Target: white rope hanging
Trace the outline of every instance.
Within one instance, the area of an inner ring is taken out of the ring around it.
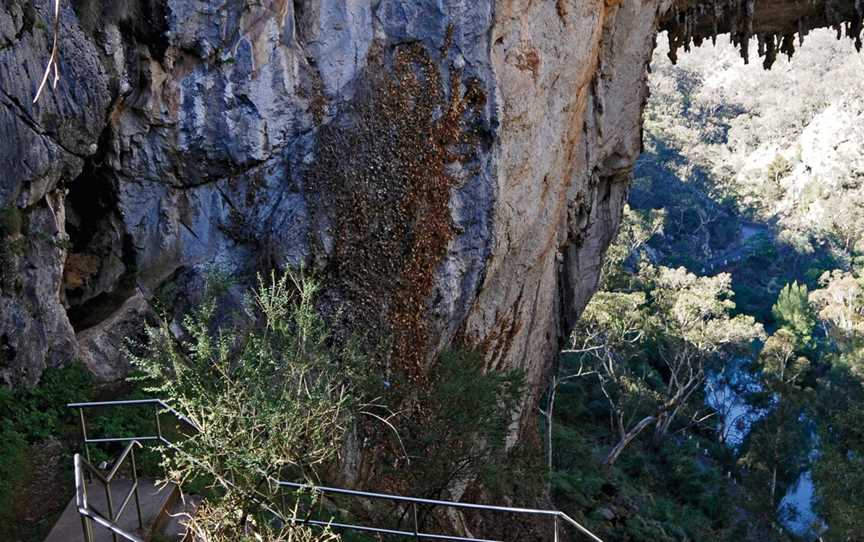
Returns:
[[[54,72],[52,86],[55,90],[60,78],[58,61],[59,59],[59,35],[60,13],[60,4],[61,0],[54,0],[53,44],[50,56],[43,76],[32,103],[35,103],[38,101],[47,83],[52,71]]]

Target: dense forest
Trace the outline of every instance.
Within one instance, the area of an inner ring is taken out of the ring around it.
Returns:
[[[681,56],[676,67],[667,60],[662,44],[655,53],[650,80],[652,95],[645,111],[645,143],[618,238],[607,254],[600,291],[593,298],[561,359],[549,396],[553,398],[551,467],[555,499],[566,509],[581,510],[591,526],[611,540],[815,540],[856,540],[864,523],[864,283],[861,255],[864,248],[864,94],[861,80],[864,58],[848,54],[851,44],[835,42],[830,32],[815,32],[794,60],[777,62],[771,71],[744,65],[726,39]]]

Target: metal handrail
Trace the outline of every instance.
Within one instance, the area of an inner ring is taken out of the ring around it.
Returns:
[[[197,431],[202,429],[195,422],[179,412],[162,399],[144,399],[97,402],[70,403],[66,407],[79,409],[84,444],[112,442],[130,442],[134,442],[141,446],[141,441],[158,441],[174,449],[179,449],[161,433],[160,410],[168,412]],[[414,539],[444,540],[462,542],[501,542],[496,540],[419,532],[417,528],[417,504],[422,505],[492,512],[551,517],[554,523],[554,541],[559,542],[559,524],[562,522],[573,527],[586,536],[593,542],[604,542],[586,528],[562,511],[490,505],[431,499],[307,484],[279,480],[275,482],[281,487],[327,494],[345,495],[353,497],[385,500],[410,504],[414,512],[414,531],[397,530],[370,526],[297,518],[292,518],[290,522],[317,526],[416,538]],[[131,437],[114,437],[92,438],[87,436],[83,410],[91,408],[126,406],[141,406],[144,405],[157,406],[155,413],[156,429],[157,434]]]
[[[115,461],[111,470],[106,476],[79,454],[73,455],[76,492],[76,508],[81,516],[85,542],[93,542],[92,521],[112,531],[112,539],[116,542],[118,534],[125,539],[134,542],[143,542],[140,538],[120,528],[117,522],[134,496],[137,512],[139,527],[143,529],[143,523],[138,490],[137,468],[134,457],[134,447],[143,445],[134,440],[129,442]],[[115,512],[111,484],[127,457],[131,458],[133,481],[132,486],[124,498],[120,508]],[[85,472],[95,477],[104,485],[108,509],[108,517],[90,507],[88,502],[87,487],[83,477]]]

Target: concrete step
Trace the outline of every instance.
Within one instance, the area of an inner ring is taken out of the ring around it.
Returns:
[[[179,492],[175,486],[170,485],[160,489],[152,480],[139,479],[138,492],[141,506],[143,529],[139,527],[137,512],[133,496],[122,515],[117,522],[121,528],[146,540],[151,539],[155,529],[159,528],[160,521],[164,523],[166,519],[166,511],[171,510],[179,500]],[[76,542],[85,540],[80,516],[77,509],[74,495],[44,542]],[[107,499],[104,485],[95,480],[87,484],[88,504],[95,510],[108,517]],[[112,484],[112,498],[115,509],[119,507],[132,486],[131,480],[114,480]],[[94,542],[113,542],[112,532],[92,521],[94,538]]]

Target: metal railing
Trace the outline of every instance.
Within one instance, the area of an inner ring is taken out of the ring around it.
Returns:
[[[119,527],[118,522],[130,502],[134,498],[137,514],[139,528],[143,528],[143,523],[138,488],[137,466],[135,461],[134,448],[142,445],[136,440],[131,440],[117,458],[109,472],[104,474],[79,454],[74,454],[74,469],[76,493],[76,506],[82,521],[85,542],[93,542],[93,526],[94,522],[112,531],[113,542],[118,542],[118,535],[133,542],[142,542],[140,538],[127,532]],[[132,484],[119,508],[115,511],[112,488],[112,483],[128,457],[131,461]],[[89,502],[85,477],[85,473],[102,483],[106,493],[107,516],[91,507]]]
[[[299,483],[278,480],[278,486],[301,491],[309,491],[324,495],[340,495],[362,499],[383,500],[405,504],[412,509],[414,527],[412,531],[311,519],[291,518],[291,522],[330,528],[413,538],[417,540],[443,540],[461,542],[504,542],[499,540],[420,532],[418,519],[418,505],[443,508],[470,510],[549,518],[553,524],[553,540],[559,542],[562,527],[572,527],[593,542],[603,541],[562,511],[478,504],[453,501],[438,500]],[[89,444],[128,442],[127,450],[135,444],[140,446],[142,442],[155,441],[177,450],[173,443],[163,434],[160,413],[168,412],[195,430],[201,431],[197,424],[171,407],[168,403],[160,399],[72,403],[66,407],[78,409],[85,450],[89,458]],[[84,410],[92,408],[119,407],[125,406],[154,406],[156,434],[127,437],[107,437],[91,438],[87,434]],[[79,511],[85,524],[85,538],[88,542],[85,516],[110,529],[116,535],[120,535],[133,542],[141,542],[138,538],[123,531],[111,520],[86,513],[86,490],[84,490],[84,506],[79,502]],[[76,488],[80,497],[83,484],[79,484],[80,473],[79,464],[93,468],[76,453]]]
[[[138,478],[134,447],[143,447],[142,442],[156,441],[169,446],[174,446],[162,433],[160,414],[167,411],[197,431],[199,427],[162,400],[154,399],[98,402],[72,403],[66,406],[78,410],[83,445],[86,459],[79,454],[74,455],[74,470],[76,493],[76,505],[81,518],[85,542],[93,542],[93,522],[111,531],[113,542],[118,542],[118,535],[129,542],[144,542],[141,538],[121,528],[118,521],[133,496],[136,504],[139,528],[143,528],[143,522],[138,491]],[[93,438],[89,436],[84,411],[91,408],[111,407],[123,407],[126,406],[153,406],[156,435],[145,435],[130,437],[103,437]],[[90,445],[107,443],[126,443],[125,447],[113,464],[111,471],[106,475],[92,465]],[[115,512],[111,484],[128,456],[131,462],[132,485],[119,509]],[[86,478],[93,480],[93,476],[105,486],[107,508],[107,515],[95,510],[88,501]]]

